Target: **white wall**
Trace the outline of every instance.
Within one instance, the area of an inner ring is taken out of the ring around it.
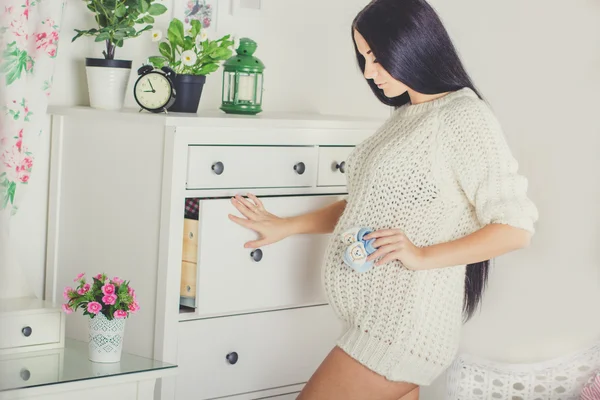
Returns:
[[[464,327],[463,350],[499,360],[529,362],[560,355],[587,345],[600,336],[600,320],[593,308],[600,303],[600,254],[598,250],[600,213],[600,158],[596,155],[600,144],[600,124],[597,118],[600,107],[600,3],[595,0],[573,0],[567,3],[556,0],[507,0],[502,2],[473,0],[432,0],[444,20],[475,82],[490,102],[504,126],[510,143],[525,175],[530,178],[530,195],[541,210],[538,231],[530,248],[497,260],[484,301],[483,311]],[[348,29],[352,17],[366,0],[313,0],[309,1],[263,0],[264,9],[257,19],[241,19],[226,15],[226,7],[222,7],[218,30],[254,38],[259,44],[257,55],[267,64],[265,108],[276,111],[312,111],[326,113],[386,116],[387,110],[376,102],[356,71]],[[66,40],[61,43],[51,104],[87,104],[87,93],[82,58],[99,54],[101,49],[84,40],[72,44]],[[23,253],[30,271],[40,282],[43,269],[43,219],[46,205],[44,171],[39,171],[29,198],[21,208],[20,231]],[[69,41],[71,28],[88,26],[90,19],[81,0],[69,0],[62,33]],[[151,53],[152,44],[143,38],[129,43],[117,53],[121,57],[132,55],[136,67]],[[218,73],[210,77],[200,108],[215,108],[219,105],[220,77]],[[443,384],[442,380],[423,390],[422,400],[443,398]],[[166,27],[167,15],[159,21]],[[127,106],[134,106],[130,95]]]
[[[571,352],[600,339],[600,321],[596,307],[600,302],[600,254],[598,250],[600,218],[600,160],[597,151],[600,145],[600,123],[598,119],[600,84],[600,2],[590,0],[574,0],[567,3],[556,0],[506,0],[501,2],[474,0],[432,0],[433,4],[441,14],[475,82],[492,105],[504,127],[510,144],[530,184],[530,195],[539,208],[540,218],[531,248],[497,259],[481,313],[465,326],[462,346],[464,351],[507,362],[533,362]],[[423,399],[443,399],[443,386],[439,384],[423,391]]]

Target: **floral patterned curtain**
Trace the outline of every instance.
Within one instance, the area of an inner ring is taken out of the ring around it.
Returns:
[[[23,278],[23,271],[19,267],[10,243],[10,216],[17,214],[29,181],[35,168],[35,154],[43,131],[59,39],[59,27],[62,17],[65,0],[2,0],[0,7],[0,293],[0,297],[20,297],[26,295],[27,286]]]

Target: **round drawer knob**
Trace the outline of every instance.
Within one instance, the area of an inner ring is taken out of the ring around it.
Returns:
[[[186,286],[186,290],[188,293],[191,292],[191,288],[188,284],[188,286]]]
[[[294,170],[300,175],[301,175],[305,172],[306,168],[305,164],[302,162],[300,162],[295,165],[294,166]]]
[[[262,257],[263,257],[263,253],[261,249],[256,249],[250,253],[250,255],[253,260],[257,262],[261,261]]]
[[[217,162],[213,164],[211,168],[215,174],[220,175],[223,173],[224,169],[224,164],[221,162]]]
[[[342,173],[345,173],[345,169],[346,165],[345,161],[343,161],[340,163],[335,165],[336,170],[338,170]]]
[[[31,376],[31,372],[28,369],[24,368],[20,370],[20,376],[23,381],[27,381],[29,380]]]
[[[22,333],[25,337],[29,337],[32,333],[32,328],[28,326],[27,326],[22,329]]]
[[[228,354],[227,353],[226,359],[228,363],[232,365],[236,364],[239,358],[238,353],[236,352],[232,352]]]

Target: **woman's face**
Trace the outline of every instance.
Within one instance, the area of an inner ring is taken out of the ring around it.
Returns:
[[[392,77],[377,61],[375,56],[363,36],[356,30],[354,30],[354,39],[359,52],[361,53],[365,60],[365,64],[364,75],[366,79],[372,79],[377,86],[382,89],[386,97],[391,98],[399,96],[405,93],[409,89],[406,85]]]

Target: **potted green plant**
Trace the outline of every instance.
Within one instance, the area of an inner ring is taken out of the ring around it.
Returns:
[[[184,23],[175,17],[169,24],[166,40],[160,41],[158,48],[161,55],[150,57],[149,61],[156,67],[168,66],[177,73],[174,82],[176,93],[176,101],[168,110],[178,112],[197,112],[202,90],[206,81],[206,76],[218,70],[222,62],[233,55],[233,41],[230,34],[216,40],[210,40],[206,32],[198,20],[191,20],[189,29],[184,32]],[[156,35],[152,36],[156,42]]]
[[[132,60],[115,59],[115,51],[117,47],[122,47],[125,40],[138,37],[144,32],[153,28],[154,18],[166,12],[167,8],[154,0],[83,0],[87,3],[87,7],[93,14],[98,27],[86,30],[74,29],[78,33],[73,37],[72,42],[83,36],[90,36],[95,37],[95,42],[104,42],[103,58],[86,58],[86,71],[91,107],[114,110],[122,108],[132,65]],[[135,28],[141,25],[141,29]]]

